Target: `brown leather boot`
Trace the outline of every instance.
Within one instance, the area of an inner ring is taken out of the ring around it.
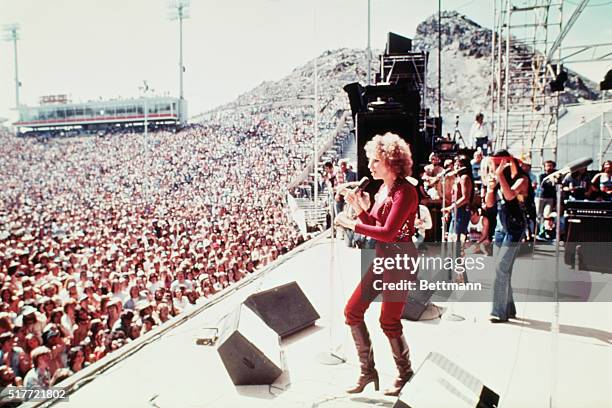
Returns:
[[[411,364],[409,356],[409,348],[403,335],[399,337],[389,339],[394,360],[396,364],[399,374],[397,378],[395,379],[393,387],[385,390],[383,395],[394,396],[398,396],[402,388],[410,379],[414,373],[411,367]]]
[[[369,334],[364,321],[356,325],[350,326],[352,335],[355,343],[360,364],[361,373],[356,385],[352,388],[346,390],[347,393],[361,393],[367,384],[374,382],[375,391],[379,391],[379,378],[375,366],[373,355],[373,350]]]

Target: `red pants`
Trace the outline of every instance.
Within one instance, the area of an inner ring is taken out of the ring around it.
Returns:
[[[371,265],[370,268],[359,283],[346,304],[344,312],[346,320],[346,324],[350,326],[358,324],[364,321],[364,315],[371,303],[377,296],[382,295],[382,301],[381,314],[379,319],[380,325],[383,331],[388,338],[395,338],[401,336],[403,332],[402,329],[401,317],[408,295],[408,290],[395,291],[381,290],[376,289],[375,281],[380,280],[386,282],[398,282],[404,280],[416,280],[416,275],[412,274],[410,270],[396,271],[394,270],[386,271],[382,274],[375,274]],[[410,243],[407,250],[405,245],[402,247],[402,253],[408,252],[412,257],[417,255],[416,249]],[[383,256],[392,257],[396,252],[391,252],[377,248],[377,256]]]
[[[401,320],[401,316],[406,302],[388,302],[382,301],[381,314],[379,320],[382,330],[388,338],[395,338],[401,336],[403,332]],[[374,298],[369,301],[365,300],[362,293],[362,283],[359,283],[346,305],[344,311],[347,325],[355,325],[363,321],[365,312]]]

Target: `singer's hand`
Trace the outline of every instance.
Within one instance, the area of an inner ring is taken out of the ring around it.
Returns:
[[[361,207],[359,206],[357,194],[355,191],[349,191],[345,196],[345,201],[349,203],[353,208],[358,213],[362,211]]]
[[[356,214],[360,214],[362,211],[366,211],[369,207],[369,201],[366,197],[361,190],[358,190],[349,192],[345,195],[345,199],[354,209]]]
[[[358,222],[357,220],[354,220],[350,218],[345,214],[341,212],[336,217],[334,221],[334,223],[348,229],[354,230],[355,226]]]

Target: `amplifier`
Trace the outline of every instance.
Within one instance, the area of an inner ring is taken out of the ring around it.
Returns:
[[[567,201],[565,207],[567,217],[599,217],[612,218],[612,202],[579,200]]]
[[[567,225],[564,260],[566,264],[581,270],[594,271],[604,273],[612,273],[612,203],[608,202],[582,201],[568,201],[566,205]]]

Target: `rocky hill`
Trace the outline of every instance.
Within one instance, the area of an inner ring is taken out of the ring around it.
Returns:
[[[470,113],[488,110],[491,93],[490,89],[491,67],[490,61],[492,32],[463,15],[453,11],[447,11],[442,13],[442,84],[443,114],[458,113]],[[320,110],[323,120],[333,120],[341,110],[349,108],[347,96],[341,89],[345,84],[357,81],[365,84],[366,76],[365,67],[366,59],[364,50],[344,48],[325,52],[317,58],[318,68],[318,86],[320,98]],[[220,107],[214,110],[230,110],[242,107],[265,106],[273,107],[303,105],[311,105],[314,92],[313,81],[313,60],[296,68],[287,76],[277,81],[265,81],[252,90],[240,96],[233,102]],[[430,51],[428,70],[429,105],[434,105],[437,92],[437,38],[438,26],[437,15],[433,15],[418,25],[413,43],[414,50]],[[574,103],[585,100],[591,100],[599,97],[596,84],[572,71],[568,71],[569,78],[566,84],[566,90],[561,96],[562,103]],[[528,47],[514,46],[511,52],[519,54],[529,52]],[[377,54],[375,53],[373,66],[376,66]]]
[[[491,51],[492,31],[481,26],[467,17],[455,11],[444,11],[442,15],[441,35],[442,51],[442,87],[443,109],[448,112],[472,112],[485,109],[489,104],[491,93],[490,89],[491,75]],[[437,79],[438,15],[433,15],[417,26],[413,47],[418,50],[430,51],[430,61],[428,67],[428,85],[431,90],[431,96],[437,95]],[[565,85],[566,91],[561,94],[561,103],[566,104],[599,98],[595,83],[568,69],[568,80]],[[528,46],[512,46],[511,53],[521,55],[530,53]]]
[[[321,122],[331,124],[341,113],[349,108],[348,100],[342,86],[352,82],[366,83],[366,59],[363,50],[359,50],[343,48],[331,51],[327,51],[317,57],[318,89]],[[305,106],[312,106],[314,95],[314,61],[310,60],[305,64],[296,68],[285,77],[277,81],[265,81],[253,89],[241,95],[234,101],[214,109],[214,111],[220,111],[248,109],[255,109],[259,111],[263,109],[277,109],[284,106],[292,107]]]

